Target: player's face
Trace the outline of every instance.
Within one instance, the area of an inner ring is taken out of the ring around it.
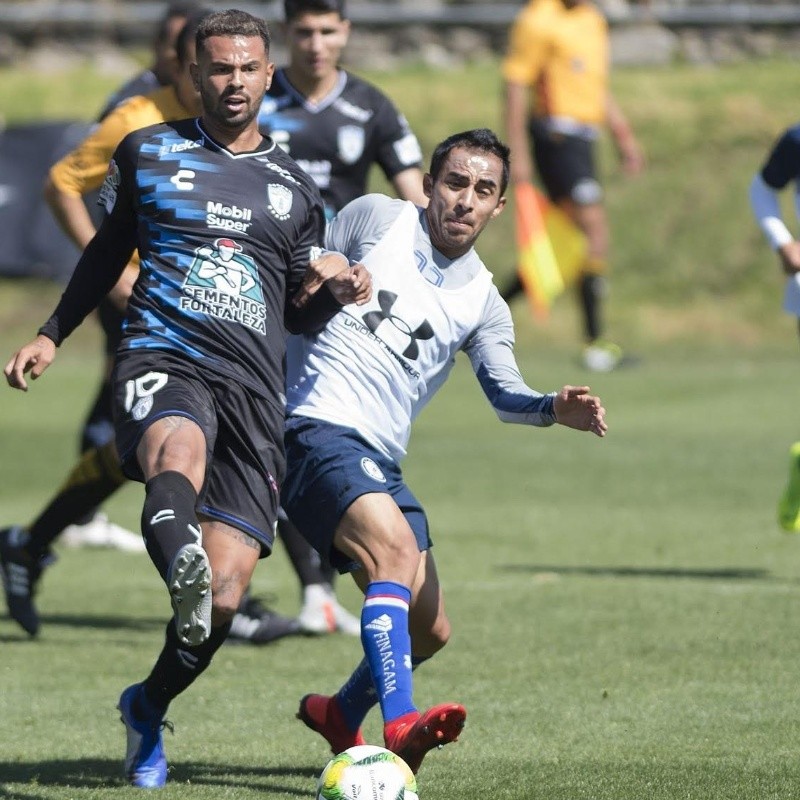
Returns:
[[[426,174],[423,185],[424,191],[429,200],[425,213],[433,245],[445,256],[452,259],[461,256],[469,250],[490,220],[497,216],[505,205],[505,200],[500,191],[503,171],[502,162],[496,155],[464,147],[456,147],[449,153],[436,177]]]
[[[166,85],[177,60],[176,45],[178,36],[186,22],[186,18],[182,16],[171,17],[167,22],[163,39],[155,43],[154,51],[154,71],[161,83]]]
[[[204,118],[224,129],[234,131],[241,130],[254,123],[264,95],[271,83],[274,66],[269,60],[262,38],[258,36],[248,37],[238,36],[212,36],[206,39],[202,48],[197,54],[197,64],[193,65],[192,75],[201,98]]]
[[[312,13],[308,12],[294,18],[287,26],[286,30],[290,56],[290,65],[293,70],[300,73],[305,80],[319,80],[328,76],[337,69],[341,53],[347,42],[350,28],[349,21],[341,19],[338,13]]]

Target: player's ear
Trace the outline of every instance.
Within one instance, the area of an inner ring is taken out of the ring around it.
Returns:
[[[190,73],[191,77],[196,91],[200,92],[200,81],[199,68],[197,62],[193,62],[189,65]]]
[[[501,196],[496,207],[492,212],[491,217],[493,219],[497,217],[501,213],[504,208],[506,204],[506,196]]]
[[[429,198],[431,197],[433,182],[432,176],[428,173],[423,174],[423,192],[425,196]]]

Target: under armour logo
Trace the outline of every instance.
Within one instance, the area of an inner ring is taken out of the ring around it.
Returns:
[[[374,333],[382,323],[387,320],[399,331],[411,340],[401,355],[412,360],[416,360],[419,354],[418,340],[427,340],[432,338],[434,334],[433,328],[426,319],[413,330],[406,321],[392,313],[392,309],[399,295],[385,290],[380,290],[376,299],[381,310],[368,312],[363,317],[364,324]]]

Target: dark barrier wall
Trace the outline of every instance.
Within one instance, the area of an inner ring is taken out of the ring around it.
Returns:
[[[85,138],[91,127],[88,123],[61,121],[10,126],[0,132],[0,276],[32,276],[66,282],[78,258],[78,249],[60,230],[42,195],[43,182],[51,165]]]

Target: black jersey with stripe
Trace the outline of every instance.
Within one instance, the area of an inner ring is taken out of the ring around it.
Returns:
[[[321,102],[312,103],[293,87],[283,69],[277,69],[269,90],[262,103],[258,118],[259,128],[291,155],[314,180],[319,188],[330,217],[352,200],[366,193],[369,169],[376,162],[388,179],[408,168],[421,166],[422,156],[419,144],[405,119],[387,97],[371,84],[348,72],[340,69],[337,85]]]
[[[202,368],[236,380],[282,408],[285,311],[292,312],[288,299],[300,285],[313,252],[323,243],[325,221],[322,202],[316,186],[299,166],[267,137],[253,153],[233,154],[210,138],[196,119],[158,124],[132,133],[121,142],[113,158],[101,194],[108,213],[97,235],[76,267],[77,287],[68,288],[58,310],[41,331],[59,343],[81,319],[85,303],[77,298],[102,269],[103,258],[116,265],[124,262],[135,244],[141,257],[140,273],[131,296],[119,354],[136,350],[165,350],[179,353]],[[320,303],[331,305],[332,297],[326,292]],[[340,306],[334,302],[327,316]]]

